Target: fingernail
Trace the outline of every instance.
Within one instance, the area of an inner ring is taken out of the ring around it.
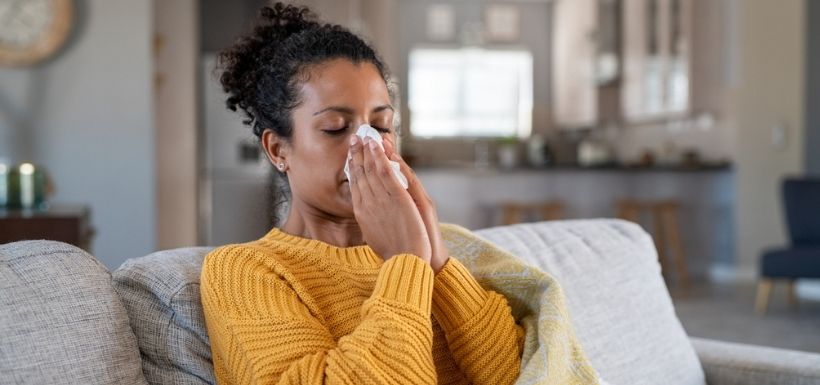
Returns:
[[[357,143],[358,137],[357,135],[351,135],[350,139],[349,140],[349,144],[352,146]]]
[[[369,146],[371,150],[373,150],[377,148],[377,144],[375,140],[370,140],[369,142]]]

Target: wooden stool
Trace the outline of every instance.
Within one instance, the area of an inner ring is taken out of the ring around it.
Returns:
[[[652,222],[652,234],[657,250],[662,272],[668,279],[669,267],[667,263],[670,258],[673,262],[676,275],[676,282],[682,290],[682,294],[687,295],[690,285],[690,281],[678,223],[678,215],[680,204],[677,200],[645,201],[627,199],[616,202],[617,217],[637,223],[641,223],[641,214],[645,212],[650,214]]]
[[[502,212],[502,225],[508,225],[525,222],[528,213],[537,213],[536,218],[543,220],[557,220],[563,218],[564,207],[563,203],[555,201],[532,203],[506,202],[501,204]]]

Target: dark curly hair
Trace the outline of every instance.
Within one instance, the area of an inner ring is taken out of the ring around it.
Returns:
[[[271,7],[262,8],[254,28],[250,33],[239,38],[233,46],[220,53],[218,69],[223,70],[220,80],[224,90],[228,95],[227,106],[231,111],[241,108],[246,116],[244,123],[251,126],[255,135],[260,139],[265,129],[272,129],[279,137],[291,138],[293,126],[291,111],[300,104],[298,86],[308,80],[308,67],[330,60],[342,58],[358,63],[368,62],[374,64],[393,95],[387,68],[373,48],[360,37],[341,26],[321,23],[309,8],[277,3]]]
[[[309,8],[277,3],[271,7],[262,8],[252,30],[219,55],[217,71],[221,71],[220,80],[224,90],[228,95],[226,105],[232,112],[241,109],[246,117],[242,122],[252,127],[254,135],[261,139],[264,129],[272,129],[278,136],[287,140],[291,137],[293,128],[292,110],[299,105],[299,85],[308,80],[310,67],[330,60],[344,58],[356,63],[372,63],[377,69],[387,86],[390,97],[395,98],[394,86],[388,81],[389,74],[385,64],[372,47],[360,37],[341,26],[321,23]],[[274,227],[280,224],[291,195],[287,175],[278,171],[270,181],[272,195],[268,202],[268,217]]]

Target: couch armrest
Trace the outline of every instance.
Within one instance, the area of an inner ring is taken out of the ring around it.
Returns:
[[[790,350],[726,342],[708,339],[689,338],[700,359],[708,385],[744,385],[748,384],[765,385],[803,385],[820,384],[820,354]]]

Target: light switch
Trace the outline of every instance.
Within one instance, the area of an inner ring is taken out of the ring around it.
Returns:
[[[771,127],[771,143],[772,147],[778,150],[784,150],[787,146],[787,128],[785,122],[778,122]]]

